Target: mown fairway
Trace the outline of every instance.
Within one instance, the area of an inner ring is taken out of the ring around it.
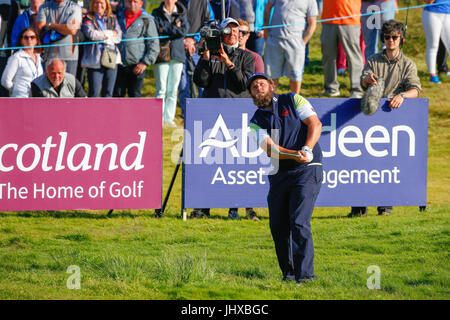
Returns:
[[[409,14],[408,37],[405,51],[417,64],[423,87],[422,97],[430,98],[428,181],[428,210],[420,213],[417,207],[395,207],[392,216],[377,217],[375,208],[370,208],[368,218],[346,219],[349,208],[317,208],[312,219],[313,236],[315,241],[315,265],[318,281],[297,287],[290,283],[282,283],[269,228],[267,209],[257,209],[262,221],[254,222],[243,219],[236,221],[227,220],[227,210],[213,208],[211,219],[180,220],[181,180],[178,176],[164,219],[153,219],[153,210],[115,211],[110,219],[106,215],[107,211],[59,212],[0,212],[0,299],[450,299],[449,249],[450,245],[450,187],[450,105],[448,98],[450,78],[442,78],[442,85],[431,85],[428,80],[425,58],[425,39],[421,24],[421,9],[414,9]],[[311,43],[310,65],[306,70],[302,92],[305,97],[317,97],[322,91],[323,80],[319,37],[321,28],[320,24]],[[172,138],[173,129],[164,129],[164,191],[167,190],[175,165],[171,160],[172,153],[178,155],[178,137]],[[81,290],[67,289],[67,267],[77,265],[81,272]],[[381,290],[370,290],[366,287],[369,266],[378,266],[381,271]],[[144,94],[149,97],[154,95],[152,72],[148,72]],[[349,79],[345,76],[340,78],[342,96],[348,95]],[[279,92],[288,91],[288,82],[284,80]],[[405,21],[406,11],[397,13],[398,20]],[[412,1],[412,5],[423,3]]]

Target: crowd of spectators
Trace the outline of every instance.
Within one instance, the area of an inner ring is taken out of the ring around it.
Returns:
[[[0,48],[29,46],[26,50],[0,50],[0,73],[2,77],[0,96],[26,97],[31,95],[31,80],[43,74],[43,62],[56,58],[64,62],[65,72],[73,75],[85,86],[89,97],[140,97],[147,67],[153,65],[156,89],[155,96],[164,100],[163,123],[168,126],[177,126],[174,122],[178,100],[184,116],[186,98],[196,96],[239,97],[221,83],[223,79],[211,78],[216,85],[210,83],[209,78],[198,70],[204,67],[205,56],[198,53],[203,44],[198,34],[205,21],[222,18],[222,0],[164,0],[151,13],[146,11],[146,2],[142,0],[32,0],[16,2],[18,0],[0,0]],[[315,31],[317,17],[323,20],[321,38],[324,81],[323,96],[340,97],[338,75],[348,72],[350,80],[350,98],[361,98],[363,92],[359,79],[366,60],[384,48],[380,36],[381,24],[394,18],[398,0],[312,0],[298,1],[276,0],[224,0],[226,16],[240,22],[233,31],[239,40],[238,47],[253,54],[253,71],[264,72],[278,85],[279,78],[284,76],[289,79],[291,92],[300,93],[305,66],[308,62],[308,43]],[[427,42],[426,59],[431,83],[440,83],[439,73],[450,76],[445,58],[450,46],[450,4],[444,0],[423,0],[431,6],[424,8],[422,19]],[[29,28],[36,32],[36,39],[24,39],[22,31]],[[39,44],[53,46],[40,49],[28,49]],[[228,78],[228,88],[238,84],[232,78]],[[236,75],[243,71],[239,67],[231,73]],[[226,93],[211,92],[215,88]],[[381,14],[370,14],[381,10]],[[225,51],[229,49],[225,43]]]
[[[27,7],[21,7],[26,1],[0,0],[0,48],[21,47],[14,50],[0,50],[0,97],[141,97],[144,80],[148,66],[153,65],[156,92],[155,97],[163,99],[163,124],[174,128],[177,100],[183,117],[186,109],[186,97],[222,98],[249,97],[245,82],[255,72],[264,72],[273,80],[276,88],[281,77],[288,77],[292,93],[300,93],[305,66],[308,62],[309,41],[315,32],[318,18],[322,19],[321,43],[323,70],[323,96],[340,97],[338,74],[345,74],[347,67],[350,80],[350,98],[361,98],[367,85],[376,82],[374,78],[361,78],[364,69],[365,76],[375,54],[384,52],[386,43],[381,26],[395,17],[396,0],[224,0],[226,19],[221,22],[219,28],[223,31],[221,47],[217,55],[212,55],[199,35],[200,30],[206,21],[221,18],[221,0],[164,0],[151,13],[146,11],[146,2],[142,0],[83,0],[29,0]],[[438,72],[450,77],[445,56],[450,50],[450,3],[445,0],[423,0],[431,6],[424,8],[422,19],[427,42],[426,59],[431,83],[440,84]],[[258,219],[252,208],[247,208],[247,213],[251,219]],[[237,209],[231,208],[230,216],[238,217]],[[41,44],[53,46],[42,48],[34,48]],[[369,14],[381,10],[382,14]],[[84,90],[87,81],[87,96]]]

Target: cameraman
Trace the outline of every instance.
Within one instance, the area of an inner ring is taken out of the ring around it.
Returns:
[[[218,56],[211,56],[210,51],[206,49],[195,70],[193,79],[195,84],[200,87],[205,87],[202,98],[245,98],[250,97],[246,89],[246,81],[254,72],[254,59],[251,53],[239,48],[239,24],[234,18],[227,18],[221,22],[219,27],[222,32],[221,41],[221,48]],[[222,33],[226,28],[230,28],[231,32],[227,34]],[[204,43],[204,38],[201,42]]]
[[[196,85],[204,88],[202,98],[248,98],[250,96],[246,89],[246,83],[248,78],[254,73],[255,65],[253,55],[249,52],[239,48],[239,23],[234,19],[229,17],[221,22],[219,28],[221,32],[221,42],[218,56],[212,56],[209,50],[205,50],[195,69],[193,79]],[[210,216],[209,209],[194,209],[190,217],[195,217]],[[239,219],[237,208],[230,208],[229,213],[229,219]],[[201,44],[206,42],[202,39]]]

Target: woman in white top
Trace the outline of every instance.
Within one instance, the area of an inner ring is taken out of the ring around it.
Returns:
[[[34,48],[38,43],[37,33],[31,28],[25,28],[20,34],[18,40],[18,45],[24,47],[18,51],[8,59],[7,65],[3,73],[1,80],[1,85],[12,92],[10,97],[29,97],[31,89],[31,82],[36,78],[43,74],[42,61],[40,55],[36,53]]]

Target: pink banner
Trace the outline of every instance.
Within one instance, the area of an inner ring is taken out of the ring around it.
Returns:
[[[27,99],[14,99],[6,98],[0,100],[0,211],[96,209],[123,209],[160,208],[162,193],[162,99],[43,99],[39,98]]]

